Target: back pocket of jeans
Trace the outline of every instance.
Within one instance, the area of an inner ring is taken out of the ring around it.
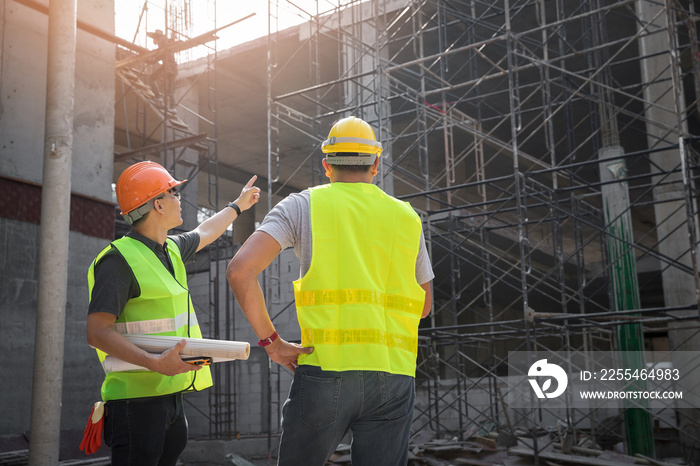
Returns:
[[[327,426],[336,421],[337,417],[338,406],[341,378],[326,378],[304,375],[302,380],[301,391],[301,410],[300,417],[303,422],[312,428],[319,429]]]
[[[380,372],[378,375],[381,394],[381,405],[379,410],[387,420],[395,419],[406,415],[412,409],[414,401],[415,393],[414,378],[407,376]]]

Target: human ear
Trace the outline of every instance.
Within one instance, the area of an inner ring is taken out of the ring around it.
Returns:
[[[326,171],[326,173],[325,173],[328,178],[331,178],[332,169],[330,164],[329,164],[325,158],[323,159],[322,160],[322,164]]]

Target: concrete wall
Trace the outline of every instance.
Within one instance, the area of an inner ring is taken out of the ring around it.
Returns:
[[[0,175],[40,184],[42,180],[46,86],[48,16],[11,0],[0,0],[0,155]],[[0,413],[0,434],[16,434],[29,430],[35,324],[37,300],[40,226],[31,222],[0,218],[0,356],[4,376],[0,378]],[[78,29],[77,42],[72,192],[111,202],[114,112],[114,45]],[[71,231],[69,248],[67,313],[62,412],[62,430],[82,430],[93,402],[98,400],[102,373],[94,353],[86,344],[85,329],[88,299],[86,272],[92,259],[109,241]],[[78,0],[78,18],[113,34],[113,0]]]
[[[44,137],[44,113],[46,98],[47,36],[48,16],[11,0],[0,0],[0,7],[3,11],[2,24],[0,92],[0,173],[41,184]],[[77,40],[75,106],[72,191],[111,201],[110,187],[112,168],[114,117],[114,45],[78,29]],[[78,5],[78,18],[113,33],[113,1],[79,0]]]

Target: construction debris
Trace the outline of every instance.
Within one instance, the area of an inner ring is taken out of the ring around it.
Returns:
[[[683,464],[679,459],[668,459],[663,461],[639,455],[632,456],[609,450],[602,450],[593,440],[579,434],[578,439],[565,429],[558,428],[551,431],[541,430],[535,438],[523,431],[509,432],[505,430],[497,430],[486,432],[481,429],[475,429],[470,432],[470,437],[466,439],[454,438],[447,439],[429,438],[424,431],[412,440],[409,450],[409,466],[442,466],[461,465],[484,466],[531,466],[536,464],[548,466],[617,466],[630,465],[675,466]],[[350,445],[341,444],[327,465],[333,466],[346,466],[351,464]]]
[[[19,450],[7,452],[0,452],[0,466],[25,466],[29,464],[29,452],[28,448],[23,450]],[[111,463],[110,458],[98,457],[91,458],[87,457],[84,459],[73,459],[60,461],[58,464],[61,466],[109,466]]]
[[[236,466],[256,466],[247,460],[243,457],[239,455],[232,453],[228,453],[225,458],[225,465]]]

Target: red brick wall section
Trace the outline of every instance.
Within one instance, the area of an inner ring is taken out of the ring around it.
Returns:
[[[17,179],[0,176],[0,217],[32,223],[39,224],[41,213],[41,186],[36,184]],[[111,203],[72,193],[71,198],[70,230],[82,233],[86,235],[110,240],[114,239],[115,206]]]

